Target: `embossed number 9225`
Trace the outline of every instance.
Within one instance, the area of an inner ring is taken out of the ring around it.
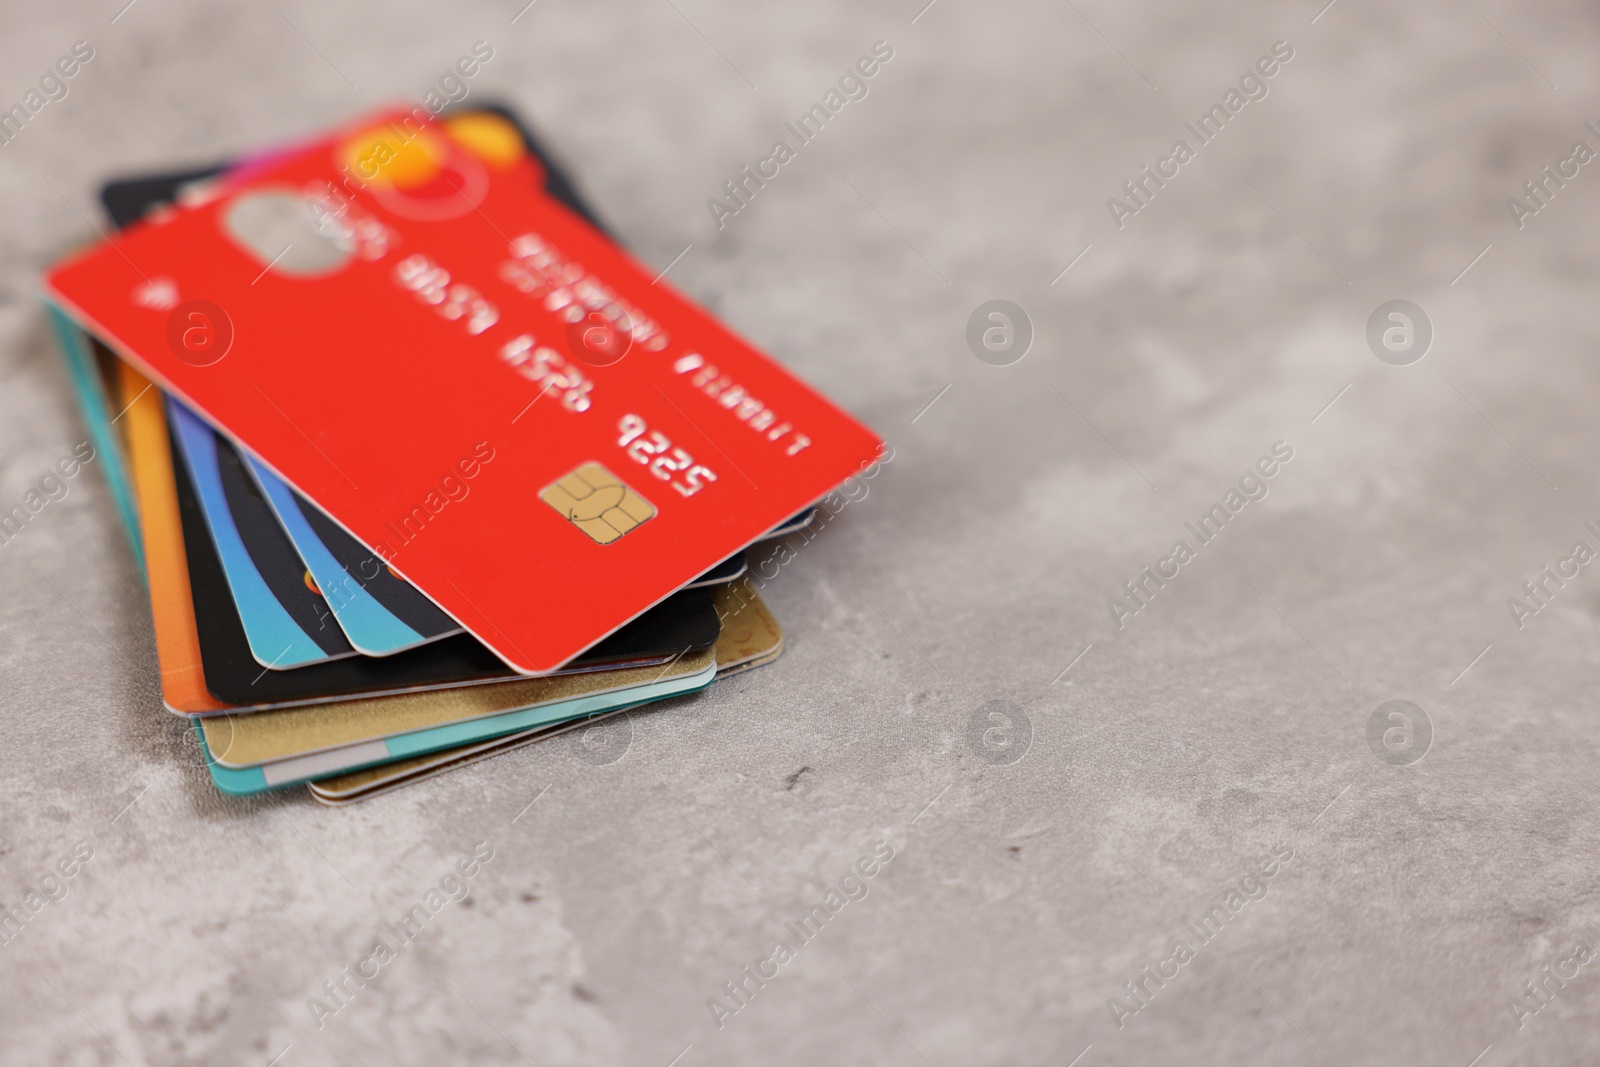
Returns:
[[[669,438],[658,431],[649,431],[645,419],[633,414],[626,414],[619,422],[620,435],[618,443],[636,463],[648,466],[654,477],[671,483],[672,487],[685,497],[692,496],[707,484],[717,480],[716,474],[708,467],[695,463],[692,456],[680,448],[674,448]]]

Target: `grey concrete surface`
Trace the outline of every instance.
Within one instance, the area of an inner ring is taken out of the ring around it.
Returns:
[[[85,434],[34,297],[36,272],[95,233],[94,189],[108,174],[217,158],[309,131],[387,99],[418,97],[479,38],[496,50],[470,91],[523,108],[644,260],[675,283],[877,428],[897,449],[884,474],[766,586],[790,642],[778,664],[639,717],[625,758],[594,767],[562,743],[533,748],[349,810],[324,810],[298,791],[244,802],[215,793],[179,720],[160,710],[147,606],[108,491],[93,466],[0,552],[0,901],[14,907],[81,841],[94,855],[0,953],[0,1061],[9,1064],[1068,1064],[1579,1064],[1600,1061],[1600,966],[1574,946],[1600,947],[1595,685],[1600,675],[1600,567],[1584,566],[1515,619],[1507,601],[1600,527],[1596,264],[1600,163],[1579,167],[1520,228],[1506,201],[1582,142],[1600,151],[1600,18],[1576,0],[1194,4],[638,2],[375,6],[115,0],[6,7],[0,103],[9,107],[78,39],[96,56],[0,153],[0,506],[15,504]],[[705,204],[880,39],[894,59],[722,230]],[[331,1018],[310,1003],[481,841],[494,850],[470,886]],[[991,367],[967,350],[967,316],[995,297],[1025,308],[1036,336],[1021,362]],[[1435,337],[1421,362],[1390,366],[1367,347],[1367,318],[1392,298],[1424,308]],[[1186,530],[1280,440],[1294,457],[1204,546]],[[1185,130],[1281,40],[1294,54],[1208,145]],[[806,944],[788,930],[882,842],[894,857]],[[1119,228],[1106,202],[1183,138],[1196,153]],[[1118,619],[1107,602],[1184,538],[1196,552],[1144,606]],[[782,940],[795,954],[735,1012],[723,989]],[[1414,702],[1409,750],[1402,721],[1368,722],[1391,699]],[[1205,940],[1190,928],[1222,902]]]

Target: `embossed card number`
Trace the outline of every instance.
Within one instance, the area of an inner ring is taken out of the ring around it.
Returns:
[[[680,448],[674,448],[669,438],[658,431],[649,431],[645,420],[637,415],[629,413],[620,420],[618,428],[621,433],[618,442],[635,462],[648,466],[652,475],[661,480],[670,482],[673,488],[686,498],[692,496],[707,484],[717,480],[716,474],[707,467],[694,463],[692,456]],[[674,477],[679,472],[683,473],[681,482]]]
[[[412,254],[396,264],[395,279],[403,287],[410,290],[425,304],[433,306],[442,317],[452,322],[467,317],[466,328],[469,335],[477,336],[499,321],[499,310],[471,286],[459,283],[451,284],[450,274],[424,254]]]

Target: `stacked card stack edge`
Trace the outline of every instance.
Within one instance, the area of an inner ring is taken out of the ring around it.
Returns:
[[[573,752],[592,763],[612,763],[626,752],[633,730],[627,711],[706,687],[712,680],[771,662],[783,650],[782,632],[745,574],[742,552],[682,591],[552,677],[526,678],[498,669],[445,617],[432,618],[422,597],[325,519],[317,530],[303,520],[321,513],[226,442],[52,305],[50,314],[97,451],[150,586],[165,703],[191,719],[198,748],[217,787],[240,796],[303,783],[320,802],[335,805],[354,802],[530,744],[580,730]],[[227,171],[226,167],[114,181],[101,194],[118,227],[170,206]],[[604,233],[593,214],[525,127],[503,108],[474,108],[447,114],[447,120],[509,128],[545,169],[547,191]],[[354,680],[337,677],[332,689],[271,685],[292,674],[311,679],[338,659],[360,669]],[[250,685],[217,699],[214,678],[257,670]],[[776,537],[805,527],[816,513],[810,508],[771,531]],[[267,633],[291,637],[276,658],[264,652]]]

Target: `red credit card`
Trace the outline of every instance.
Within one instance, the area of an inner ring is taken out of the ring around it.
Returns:
[[[539,191],[538,173],[514,129],[489,114],[437,120],[419,108],[365,120],[234,179],[55,268],[45,282],[62,307],[293,485],[516,669],[530,673],[553,670],[834,487],[880,452],[875,435],[671,289],[576,215]]]

